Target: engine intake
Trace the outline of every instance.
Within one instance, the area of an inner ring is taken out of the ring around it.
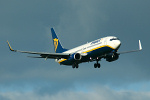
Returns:
[[[111,62],[117,60],[119,57],[120,56],[116,53],[111,53],[106,56],[106,61]]]
[[[74,59],[77,60],[81,60],[82,57],[80,53],[76,53],[75,55],[74,53]]]

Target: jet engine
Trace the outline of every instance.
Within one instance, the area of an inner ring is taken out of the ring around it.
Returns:
[[[115,53],[111,53],[107,55],[106,56],[106,61],[111,62],[117,60],[119,58],[119,54]]]
[[[78,61],[82,59],[82,55],[79,53],[75,53],[71,55],[70,56],[69,60],[74,61],[74,60],[77,61],[78,59]]]
[[[80,53],[75,53],[74,55],[74,59],[77,60],[81,60],[82,57]]]

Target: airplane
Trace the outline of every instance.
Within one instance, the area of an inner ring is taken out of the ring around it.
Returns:
[[[100,63],[98,63],[102,58],[106,59],[106,61],[110,62],[115,61],[118,59],[120,54],[135,52],[143,50],[142,49],[141,41],[139,39],[139,49],[135,50],[122,52],[118,52],[118,48],[119,49],[121,45],[121,41],[117,37],[113,36],[109,36],[98,39],[91,42],[89,42],[80,46],[76,47],[72,49],[65,49],[61,44],[61,43],[54,30],[54,28],[51,28],[51,31],[53,42],[55,53],[37,52],[26,51],[14,50],[10,45],[8,41],[7,42],[10,50],[14,52],[20,52],[22,53],[35,54],[40,56],[30,56],[28,57],[35,58],[45,58],[45,60],[49,59],[53,59],[61,65],[71,65],[73,69],[74,68],[78,68],[80,63],[87,62],[97,61],[96,62],[94,65],[94,68],[99,68],[101,67]]]

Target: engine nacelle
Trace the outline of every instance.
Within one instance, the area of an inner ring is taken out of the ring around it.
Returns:
[[[119,57],[120,56],[116,53],[111,53],[106,56],[106,61],[111,62],[117,60]]]
[[[74,53],[74,59],[77,60],[81,60],[82,57],[80,53],[76,53],[75,55]]]
[[[72,61],[72,62],[81,60],[83,58],[81,57],[85,55],[86,54],[83,55],[79,53],[75,53],[71,55],[70,56],[68,59],[68,60]]]

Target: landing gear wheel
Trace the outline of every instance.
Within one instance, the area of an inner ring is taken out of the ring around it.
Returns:
[[[74,69],[76,67],[73,63],[72,68]]]
[[[100,68],[100,64],[99,63],[95,63],[94,66],[94,68]]]
[[[95,62],[94,67],[95,68],[97,68],[97,64]]]
[[[98,64],[98,68],[100,68],[100,64],[98,62],[97,66]]]
[[[78,64],[74,63],[72,66],[73,69],[76,68],[80,67],[79,66]]]
[[[101,58],[99,57],[96,58],[96,63],[94,64],[94,68],[100,68],[101,67],[100,63],[97,62],[101,60]]]
[[[76,64],[76,68],[80,67],[78,66],[80,65]]]

